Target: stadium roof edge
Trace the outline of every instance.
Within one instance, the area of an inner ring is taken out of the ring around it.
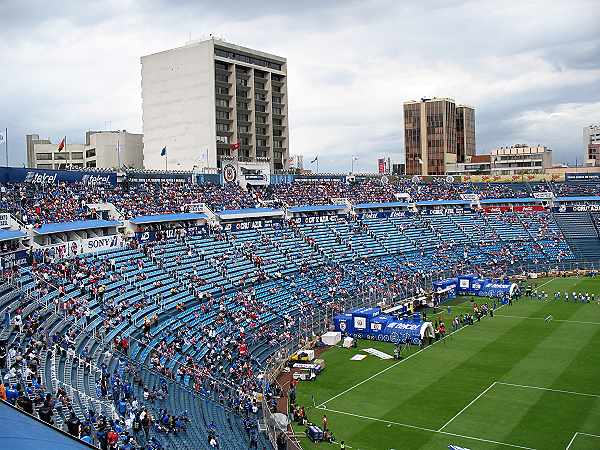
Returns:
[[[120,226],[123,222],[112,220],[80,220],[78,221],[60,223],[50,223],[44,224],[38,228],[33,229],[34,234],[43,235],[65,232],[99,228],[103,228]]]
[[[369,209],[386,208],[390,208],[407,206],[410,204],[406,202],[375,202],[373,203],[365,203],[355,204],[354,207],[358,209]]]
[[[16,239],[26,237],[28,234],[20,230],[6,230],[0,229],[0,242]]]
[[[312,212],[331,211],[336,211],[345,209],[348,205],[340,204],[334,205],[306,205],[288,208],[288,211],[294,213]]]
[[[171,222],[177,221],[194,220],[207,219],[208,215],[201,213],[172,213],[170,214],[166,214],[148,215],[140,216],[130,219],[129,222],[135,225],[140,225],[152,223]]]
[[[217,212],[216,215],[221,219],[227,220],[228,219],[246,218],[261,217],[266,217],[281,216],[285,213],[282,209],[276,208],[271,208],[265,207],[263,208],[247,208],[231,210],[222,210]]]

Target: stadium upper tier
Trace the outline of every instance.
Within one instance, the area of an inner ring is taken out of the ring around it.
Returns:
[[[11,213],[24,223],[38,226],[42,224],[97,218],[97,212],[86,205],[109,203],[113,204],[123,219],[156,214],[187,212],[192,204],[205,203],[212,211],[234,210],[264,206],[266,201],[270,205],[286,207],[330,204],[339,199],[344,199],[353,204],[395,202],[399,199],[409,199],[413,201],[440,200],[459,200],[466,194],[476,194],[481,200],[490,199],[532,198],[536,193],[551,192],[555,196],[594,196],[600,194],[600,182],[482,183],[457,183],[440,180],[417,183],[404,179],[383,183],[379,180],[367,179],[362,181],[348,183],[341,181],[296,181],[291,183],[252,188],[247,191],[234,184],[217,185],[209,183],[197,184],[169,182],[165,183],[120,183],[115,186],[100,184],[95,185],[58,183],[42,185],[29,183],[3,184],[0,211]]]

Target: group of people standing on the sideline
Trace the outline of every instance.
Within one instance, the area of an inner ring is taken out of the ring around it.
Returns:
[[[596,297],[594,293],[584,292],[578,292],[574,291],[570,293],[566,291],[562,294],[559,290],[554,293],[554,300],[559,301],[562,299],[564,302],[568,302],[572,301],[575,303],[591,303],[596,301]],[[528,288],[525,293],[525,296],[530,299],[534,299],[543,301],[547,301],[549,298],[549,293],[543,290]]]

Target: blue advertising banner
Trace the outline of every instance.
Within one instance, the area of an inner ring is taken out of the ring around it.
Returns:
[[[10,253],[0,256],[0,268],[3,269],[10,269],[8,268],[23,266],[27,264],[27,250],[20,250],[15,252]]]
[[[565,181],[593,181],[597,182],[600,181],[600,173],[566,173],[565,176]]]
[[[229,223],[225,223],[221,224],[221,229],[224,231],[240,231],[253,229],[268,228],[276,228],[280,227],[283,223],[281,219],[255,220],[250,219],[248,220],[243,220],[239,222]]]
[[[5,183],[22,183],[43,184],[63,182],[72,183],[80,183],[92,185],[97,184],[107,184],[116,185],[117,179],[116,172],[104,172],[65,170],[38,169],[22,168],[0,167],[0,182]]]
[[[420,345],[424,336],[430,337],[434,336],[433,328],[431,322],[422,322],[420,314],[416,314],[414,318],[400,319],[391,315],[380,314],[380,308],[357,308],[348,312],[334,316],[334,322],[335,330],[355,338],[360,339],[374,340],[399,344],[402,343],[410,343],[414,345]]]
[[[157,233],[161,234],[165,239],[171,239],[177,237],[180,232],[183,228],[174,228],[176,229],[159,230],[161,231],[152,230],[140,232],[135,232],[135,237],[138,241],[143,242],[152,242],[156,240]],[[200,225],[198,226],[193,226],[184,228],[187,236],[196,236],[204,234],[208,234],[209,230],[206,225]]]

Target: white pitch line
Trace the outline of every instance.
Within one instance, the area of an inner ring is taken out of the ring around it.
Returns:
[[[320,409],[335,413],[384,423],[428,432],[463,438],[466,439],[489,443],[499,445],[527,450],[535,450],[535,449],[519,445],[502,442],[481,438],[454,433],[443,431],[397,422],[376,418],[361,415],[322,407],[318,408]]]
[[[449,420],[441,427],[436,431],[441,431],[453,421],[461,414],[480,398],[488,392],[496,383],[497,382],[494,382],[489,386],[476,397],[462,409],[454,416]]]
[[[496,384],[504,385],[522,388],[540,390],[548,391],[567,394],[583,396],[589,397],[600,398],[600,395],[598,394],[583,393],[579,392],[564,390],[548,388],[536,386],[516,384],[512,383],[497,381]]]
[[[352,390],[380,375],[392,369],[398,365],[404,362],[437,344],[441,342],[464,329],[469,327],[466,325],[451,333],[450,333],[441,339],[422,349],[397,362],[390,366],[378,372],[367,378],[325,401],[316,406],[318,408],[322,407],[329,402],[338,398],[343,395]],[[506,305],[504,304],[497,308],[498,311]]]
[[[557,322],[570,323],[579,324],[600,325],[600,322],[581,321],[562,319],[552,319],[552,321]],[[498,314],[497,317],[512,318],[524,319],[533,320],[546,320],[546,318],[540,317],[532,317],[520,316],[510,315]]]
[[[402,363],[417,355],[426,350],[434,345],[459,332],[468,327],[463,325],[463,327],[447,335],[443,338],[422,349],[421,349],[405,358],[378,372],[354,385],[340,393],[323,402],[316,407],[319,408],[331,401],[341,396],[365,383],[382,374]]]
[[[575,433],[570,441],[567,446],[565,450],[569,450],[571,446],[575,440],[578,434],[579,435],[584,435],[593,437],[598,438],[600,438],[600,435],[591,434],[589,433],[579,432],[575,432]]]
[[[569,442],[565,450],[569,450],[576,437],[578,433],[579,432],[575,432],[573,436]]]

